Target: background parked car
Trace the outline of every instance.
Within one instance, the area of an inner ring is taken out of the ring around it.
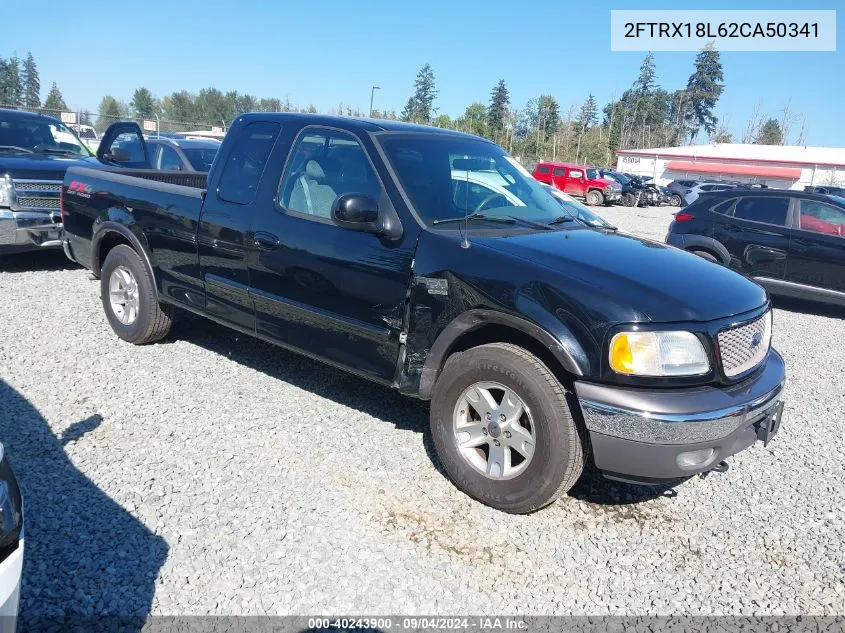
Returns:
[[[845,187],[829,185],[821,185],[817,186],[805,186],[804,191],[811,193],[815,193],[840,196],[841,197],[845,197]]]
[[[584,198],[587,204],[592,206],[612,203],[622,199],[622,187],[618,182],[602,177],[598,169],[576,164],[557,162],[540,162],[534,168],[533,175],[536,180],[549,184],[573,196]]]
[[[619,183],[622,188],[622,196],[621,201],[624,206],[647,206],[649,197],[647,187],[639,181],[619,172],[607,170],[600,170],[601,176]]]
[[[100,137],[94,128],[90,125],[79,124],[70,126],[77,134],[80,140],[82,140],[91,152],[96,153],[99,143]]]
[[[152,169],[196,172],[208,172],[221,144],[213,140],[200,140],[162,137],[145,139]]]
[[[11,633],[15,631],[20,599],[20,593],[24,551],[24,532],[22,499],[17,481],[6,457],[4,447],[0,443],[0,633]]]
[[[683,198],[687,191],[700,183],[702,181],[687,179],[682,180],[673,180],[665,187],[670,192],[668,196],[668,203],[673,206],[682,206]]]
[[[683,199],[680,206],[687,206],[695,202],[702,193],[721,190],[737,188],[738,185],[732,183],[716,182],[701,182],[686,190],[683,195]]]
[[[845,305],[845,198],[790,190],[735,188],[710,191],[702,194],[695,202],[676,214],[667,234],[667,243],[682,248],[746,274],[768,288],[772,293]]]

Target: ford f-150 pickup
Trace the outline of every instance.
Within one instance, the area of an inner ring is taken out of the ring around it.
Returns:
[[[227,134],[205,181],[178,180],[191,175],[169,172],[169,182],[158,182],[155,170],[69,168],[65,179],[62,204],[66,254],[99,276],[103,308],[111,328],[124,341],[142,345],[165,338],[178,307],[430,402],[430,428],[439,459],[454,485],[476,499],[507,512],[526,513],[550,503],[573,486],[589,460],[608,477],[647,483],[672,481],[726,467],[725,458],[773,436],[780,427],[785,369],[781,356],[771,347],[772,311],[766,291],[743,276],[678,249],[586,224],[570,214],[515,160],[494,143],[468,134],[396,122],[287,113],[239,115]],[[135,123],[106,133],[98,150],[144,166],[147,148]]]

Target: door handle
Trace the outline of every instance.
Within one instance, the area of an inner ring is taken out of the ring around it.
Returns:
[[[281,243],[278,237],[273,234],[265,232],[258,232],[254,234],[253,243],[255,247],[261,250],[274,250],[278,249]]]

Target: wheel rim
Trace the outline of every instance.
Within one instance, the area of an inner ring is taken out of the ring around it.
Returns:
[[[137,319],[139,307],[139,294],[137,282],[133,274],[127,267],[120,265],[113,270],[109,278],[109,299],[112,312],[123,325],[130,325]]]
[[[461,395],[456,404],[453,415],[453,426],[456,445],[459,453],[475,470],[490,479],[497,480],[511,479],[522,473],[532,461],[536,445],[536,431],[530,411],[522,399],[514,390],[496,382],[478,382],[467,388]]]

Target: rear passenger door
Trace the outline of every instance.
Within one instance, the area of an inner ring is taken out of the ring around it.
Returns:
[[[552,185],[556,188],[563,191],[566,185],[565,168],[561,167],[555,167],[552,172]]]
[[[789,248],[789,258],[786,277],[787,281],[845,293],[845,209],[828,203],[810,199],[793,199],[796,210]]]
[[[247,257],[252,245],[250,233],[251,218],[255,208],[272,203],[272,198],[263,201],[257,196],[268,159],[281,130],[281,124],[274,121],[252,121],[236,129],[237,139],[230,145],[227,156],[221,156],[220,175],[214,190],[208,191],[204,202],[197,235],[199,262],[206,293],[206,309],[209,315],[234,327],[252,332],[255,327],[254,308],[249,293],[249,279]]]
[[[345,130],[310,125],[301,131],[291,148],[276,195],[276,204],[266,204],[256,208],[252,228],[254,238],[250,255],[250,286],[256,309],[256,330],[259,335],[383,382],[392,382],[397,364],[413,255],[419,228],[404,221],[403,236],[392,242],[381,236],[344,228],[334,223],[330,210],[339,195],[362,192],[378,201],[379,209],[393,208],[391,202],[364,140]]]
[[[738,197],[731,215],[725,218],[725,225],[722,242],[731,254],[731,266],[749,276],[781,280],[785,278],[789,245],[790,197],[746,195]]]

